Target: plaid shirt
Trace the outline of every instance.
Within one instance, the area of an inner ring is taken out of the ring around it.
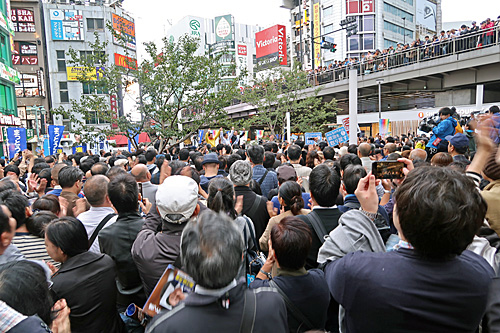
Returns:
[[[266,176],[261,185],[260,185],[262,193],[263,196],[267,199],[269,191],[273,189],[278,188],[278,184],[277,175],[274,171],[269,171]],[[255,165],[253,168],[253,174],[252,178],[258,183],[264,175],[266,171],[266,170],[263,166],[263,165],[258,164],[260,165]]]
[[[7,332],[14,327],[27,318],[27,317],[21,314],[10,307],[4,302],[0,300],[0,332]]]

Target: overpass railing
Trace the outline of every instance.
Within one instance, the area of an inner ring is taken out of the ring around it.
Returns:
[[[343,80],[348,78],[349,69],[355,69],[360,76],[406,66],[431,60],[485,48],[500,44],[500,26],[488,28],[472,33],[467,33],[461,36],[444,39],[425,42],[418,46],[414,41],[411,46],[403,49],[398,49],[393,52],[377,55],[366,55],[359,61],[341,66],[337,66],[321,67],[313,72],[308,73],[308,79],[309,83],[315,86],[337,81]]]

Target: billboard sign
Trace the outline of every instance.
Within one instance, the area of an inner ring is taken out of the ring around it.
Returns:
[[[234,35],[233,20],[231,15],[223,15],[225,16],[221,16],[215,17],[215,26],[216,42],[226,41],[230,40],[233,41],[234,39]]]
[[[346,0],[346,14],[361,14],[374,13],[375,11],[374,0]]]
[[[319,2],[317,2],[313,4],[313,38],[314,42],[313,53],[314,64],[313,69],[319,67],[321,64],[321,51],[320,38],[321,34],[320,17],[320,6]]]
[[[245,56],[247,56],[247,46],[243,44],[239,44],[237,48],[238,52],[238,55]]]
[[[116,53],[114,54],[115,64],[115,65],[129,69],[135,70],[136,68],[137,70],[137,60],[133,58],[123,55]]]
[[[336,129],[326,133],[325,134],[329,146],[333,147],[339,145],[339,144],[344,142],[348,142],[349,138],[347,131],[344,127],[340,127]]]
[[[34,20],[34,13],[32,10],[20,8],[13,8],[11,11],[11,20],[13,23],[15,33],[16,32],[22,32],[35,33],[36,31]]]
[[[38,65],[37,48],[37,43],[15,41],[14,44],[14,48],[12,52],[12,61],[13,65]]]
[[[437,6],[433,3],[428,0],[417,0],[416,5],[416,24],[424,27],[429,30],[436,32],[437,26],[436,20]]]
[[[86,67],[80,66],[76,66],[74,67],[66,67],[67,71],[67,80],[70,81],[79,81],[79,76],[80,78],[84,76],[85,76],[85,79],[91,81],[99,80],[99,76],[103,74],[101,69],[97,67],[90,70],[89,71]]]
[[[276,25],[272,27],[256,33],[256,49],[257,67],[259,70],[280,65],[287,65],[286,29],[284,25]]]
[[[125,41],[125,46],[130,49],[135,50],[136,48],[135,25],[135,23],[115,14],[112,14],[112,24],[113,28],[117,34],[123,37]],[[113,37],[114,44],[120,45],[120,39],[116,37]]]
[[[84,40],[83,30],[84,32],[83,23],[83,15],[81,10],[68,10],[50,9],[50,18],[52,35],[52,39],[56,41],[59,40]]]

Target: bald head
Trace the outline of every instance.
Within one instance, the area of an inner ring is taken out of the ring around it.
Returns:
[[[95,175],[88,179],[85,183],[83,189],[86,198],[90,205],[94,207],[98,207],[104,205],[106,201],[107,191],[109,180],[106,176],[102,175]]]
[[[369,157],[370,152],[372,147],[371,146],[370,144],[366,143],[361,143],[358,148],[358,153],[359,157]]]
[[[384,147],[384,148],[387,152],[386,155],[388,155],[395,152],[397,148],[396,144],[392,143],[387,143]]]
[[[409,159],[413,161],[418,160],[426,161],[427,159],[427,153],[425,150],[421,149],[413,149],[410,154]]]
[[[137,164],[139,165],[134,166],[131,171],[132,176],[134,176],[137,182],[146,182],[150,180],[151,176],[146,165],[142,164]]]

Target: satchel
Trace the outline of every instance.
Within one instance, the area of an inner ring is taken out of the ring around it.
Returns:
[[[247,285],[254,281],[256,276],[259,272],[263,266],[266,261],[266,256],[261,252],[259,248],[259,244],[256,239],[248,217],[244,216],[246,222],[246,226],[243,231],[244,231],[244,237],[246,245],[245,256],[245,263],[247,279]],[[246,227],[250,230],[250,236],[254,245],[256,250],[250,249],[247,239]]]

